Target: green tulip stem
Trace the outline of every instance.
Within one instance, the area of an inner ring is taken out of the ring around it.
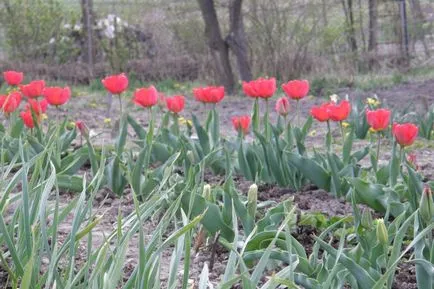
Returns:
[[[382,133],[378,132],[377,144],[376,161],[376,167],[378,171],[378,166],[380,158],[380,152],[381,138],[381,134]]]
[[[265,134],[267,141],[269,138],[269,130],[268,126],[270,125],[268,125],[269,119],[268,121],[269,115],[268,98],[265,99],[266,103],[266,109],[264,117]]]
[[[339,124],[341,132],[342,138],[342,143],[344,146],[345,141],[345,137],[344,130],[342,123],[342,121],[340,121]]]
[[[60,123],[60,117],[61,111],[59,106],[57,104],[56,107],[57,112],[56,116],[56,120],[58,126]]]
[[[403,165],[405,154],[404,146],[400,146],[400,164]]]
[[[121,94],[118,94],[119,103],[120,111],[121,116],[123,112],[122,106],[122,103]]]
[[[331,129],[330,122],[331,121],[327,120],[327,128],[328,130],[326,138],[327,151],[330,153],[331,151]]]
[[[296,103],[296,107],[297,121],[297,125],[300,127],[301,126],[300,121],[300,112],[299,101],[297,98]]]
[[[179,115],[176,113],[171,114],[173,115],[173,119],[174,123],[173,126],[175,134],[175,135],[179,137],[180,133],[179,122]]]

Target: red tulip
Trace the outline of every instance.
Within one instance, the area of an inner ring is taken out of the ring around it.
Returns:
[[[8,114],[13,112],[17,109],[20,104],[21,100],[21,94],[18,92],[13,92],[8,95],[6,95],[0,96],[0,107],[3,112]]]
[[[409,123],[399,124],[395,123],[392,128],[392,132],[397,142],[403,147],[413,144],[418,134],[418,128],[415,124]]]
[[[123,93],[128,87],[128,80],[127,76],[123,73],[122,74],[109,76],[103,79],[102,83],[107,91],[113,94],[117,95]]]
[[[35,80],[26,85],[21,85],[20,88],[21,91],[26,97],[31,98],[36,98],[42,95],[43,91],[45,87],[45,81],[43,80]]]
[[[193,89],[193,93],[196,99],[197,100],[204,103],[218,103],[223,100],[223,99],[225,95],[225,90],[223,86],[218,87],[212,86],[208,86],[210,87],[196,88]]]
[[[276,113],[277,111],[280,115],[284,116],[288,115],[290,106],[289,101],[286,97],[280,97],[276,102],[275,107]]]
[[[2,73],[5,80],[9,86],[16,86],[20,84],[23,80],[24,76],[22,72],[10,71],[6,71]]]
[[[329,103],[325,103],[320,106],[315,106],[311,108],[311,115],[316,119],[321,122],[324,122],[329,120],[330,119],[329,114],[329,107],[332,105]]]
[[[28,110],[21,112],[20,115],[26,127],[30,128],[34,128],[34,123],[31,111],[28,108]]]
[[[82,121],[76,121],[75,124],[76,128],[80,131],[81,135],[85,136],[86,138],[89,134],[89,130],[85,123]]]
[[[380,109],[376,110],[372,110],[374,111],[367,110],[366,113],[367,121],[371,128],[375,130],[376,131],[381,131],[385,129],[389,126],[391,111],[386,109]]]
[[[150,86],[149,88],[142,88],[138,89],[134,92],[134,96],[133,101],[134,103],[143,107],[151,107],[157,104],[158,102],[158,92],[154,86]]]
[[[46,110],[47,112],[48,102],[45,98],[38,102],[37,100],[32,99],[28,99],[28,103],[26,107],[26,110],[30,110],[30,109],[37,115],[39,115],[46,112]]]
[[[246,115],[242,116],[238,116],[232,117],[232,123],[234,128],[237,132],[241,132],[245,135],[248,134],[251,120],[250,116]]]
[[[417,158],[416,154],[412,153],[409,153],[407,157],[407,160],[412,167],[416,170],[419,171],[420,169],[419,164],[418,166]]]
[[[304,98],[308,93],[310,88],[309,86],[309,82],[306,80],[292,80],[282,85],[282,88],[287,95],[289,97],[293,99],[298,100]]]
[[[351,105],[349,101],[345,100],[340,103],[341,104],[337,104],[329,105],[328,108],[329,114],[329,118],[334,121],[342,121],[348,118],[349,115],[351,111]]]
[[[185,99],[184,96],[178,95],[175,96],[166,98],[166,103],[168,110],[174,112],[172,113],[177,113],[181,112],[184,108],[185,103]]]
[[[63,87],[65,88],[59,87],[48,87],[44,89],[43,94],[45,98],[50,105],[57,106],[65,104],[70,98],[71,96],[71,92],[69,87]]]
[[[262,98],[266,99],[272,97],[276,90],[276,80],[277,79],[273,78],[268,79],[260,78],[259,79],[248,82],[243,82],[242,87],[243,85],[243,90],[246,95],[250,97],[257,98]]]

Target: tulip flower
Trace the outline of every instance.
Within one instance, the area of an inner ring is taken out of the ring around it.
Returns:
[[[407,157],[407,161],[411,167],[413,167],[417,172],[420,169],[418,164],[416,154],[412,153],[409,153]]]
[[[184,96],[178,95],[170,97],[168,97],[166,99],[166,103],[168,110],[174,113],[175,114],[177,114],[183,110],[185,105],[185,100]]]
[[[387,128],[388,128],[390,120],[391,112],[390,110],[384,109],[379,109],[375,110],[368,110],[366,111],[366,115],[367,121],[373,131],[378,132],[378,140],[377,147],[376,160],[375,169],[377,169],[378,163],[380,156],[381,134],[379,133]]]
[[[158,103],[158,99],[159,97],[158,92],[154,86],[151,86],[147,88],[140,88],[135,90],[134,95],[133,102],[137,105],[147,108],[150,108]]]
[[[413,144],[417,137],[418,133],[418,128],[415,124],[409,123],[399,124],[395,123],[392,128],[392,132],[397,142],[398,143],[399,143],[401,147],[409,146]]]
[[[9,86],[18,86],[23,80],[24,76],[22,72],[12,71],[4,71],[3,74],[4,79]]]
[[[419,214],[426,223],[426,224],[430,224],[432,221],[434,217],[434,209],[433,194],[430,187],[427,184],[424,189],[421,197],[419,206],[420,208]]]
[[[265,134],[267,139],[269,136],[269,130],[268,103],[268,99],[272,97],[276,90],[276,79],[272,78],[268,79],[261,78],[248,82],[243,82],[242,84],[243,90],[246,95],[250,97],[255,98],[254,111],[253,115],[254,117],[253,124],[255,130],[258,130],[260,121],[259,118],[259,106],[258,99],[262,98],[266,100],[266,111],[264,117]]]
[[[383,219],[377,219],[376,234],[378,243],[384,246],[388,244],[388,232]]]
[[[28,99],[28,103],[26,106],[26,110],[30,110],[31,109],[36,115],[40,115],[46,112],[47,110],[48,105],[48,101],[44,98],[43,100],[39,101],[38,101],[34,99]]]
[[[4,95],[0,96],[0,108],[4,113],[9,114],[13,112],[17,109],[20,104],[21,100],[21,94],[18,92],[13,92],[8,95]]]
[[[34,123],[32,114],[31,110],[27,109],[29,110],[24,111],[20,113],[20,117],[21,117],[25,126],[31,129],[34,128],[35,124]]]
[[[340,122],[346,120],[348,117],[351,111],[351,105],[349,101],[348,100],[344,100],[339,104],[337,104],[328,106],[329,116],[331,120]]]
[[[243,82],[242,85],[244,93],[248,96],[254,98],[262,98],[267,99],[273,96],[276,90],[276,80],[277,79],[273,78],[268,79],[260,78],[259,79],[248,82]]]
[[[306,80],[292,80],[282,85],[283,90],[289,98],[296,100],[296,104],[297,122],[299,126],[300,124],[300,112],[299,103],[300,99],[304,98],[308,93],[310,88],[309,86],[309,82]]]
[[[388,128],[390,120],[391,112],[390,110],[384,109],[379,109],[377,110],[367,110],[366,113],[367,121],[371,128],[375,130],[376,131],[382,131]]]
[[[286,97],[281,97],[276,101],[275,108],[276,112],[280,114],[282,116],[286,118],[287,114],[288,116],[290,106],[289,101]]]
[[[195,99],[203,103],[213,103],[215,104],[221,102],[224,98],[225,94],[225,90],[223,86],[218,87],[212,86],[207,86],[209,87],[205,87],[195,88],[193,89],[193,93],[195,97]]]
[[[329,107],[334,105],[331,103],[323,103],[323,104],[319,106],[315,106],[311,108],[311,114],[314,118],[320,122],[327,122],[327,127],[328,131],[326,136],[326,140],[327,152],[331,152],[332,139],[330,123],[329,108]],[[342,129],[342,124],[341,127]]]
[[[320,106],[315,106],[311,108],[311,115],[317,120],[321,122],[324,122],[329,121],[329,106],[332,104],[328,103],[325,103]]]
[[[20,89],[24,96],[25,96],[29,98],[36,98],[42,96],[44,88],[45,88],[45,81],[43,80],[35,80],[26,85],[22,85],[21,84]]]
[[[102,83],[107,91],[111,94],[114,95],[118,95],[119,105],[121,115],[122,113],[122,102],[121,95],[128,87],[129,82],[127,77],[124,72],[120,74],[116,75],[112,75],[102,79]]]
[[[119,95],[125,91],[128,87],[128,80],[127,76],[123,73],[120,73],[122,74],[109,76],[102,80],[102,83],[107,91],[115,95]]]
[[[288,97],[295,100],[299,100],[307,96],[308,93],[310,88],[309,86],[309,82],[306,80],[292,80],[282,85],[282,88]]]
[[[246,115],[243,116],[233,117],[232,118],[232,123],[235,130],[239,133],[244,136],[244,135],[248,134],[251,120],[250,116]]]
[[[49,104],[57,107],[64,104],[69,100],[71,96],[71,92],[69,87],[63,87],[65,88],[59,87],[48,87],[44,89],[43,94],[45,98]]]

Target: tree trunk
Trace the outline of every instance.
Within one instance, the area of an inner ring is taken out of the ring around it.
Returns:
[[[94,51],[93,28],[93,0],[81,0],[82,12],[82,16],[83,30],[86,36],[84,42],[83,40],[82,53],[83,57],[83,61],[88,64],[90,77],[93,77],[94,55]]]
[[[368,65],[370,70],[374,67],[377,62],[377,41],[378,19],[378,4],[377,0],[369,0],[368,4],[369,22],[369,32],[368,47],[369,61]]]
[[[421,41],[424,47],[426,58],[429,58],[430,56],[429,48],[425,39],[425,30],[423,27],[423,23],[424,25],[426,21],[424,13],[419,0],[411,0],[410,5],[413,17],[413,22],[419,22],[412,25],[416,27],[415,36],[416,39],[413,39],[413,44],[414,46],[418,39],[419,40]]]
[[[369,30],[368,51],[371,52],[375,52],[377,48],[377,40],[378,20],[378,5],[377,0],[369,0],[368,6],[369,14]]]
[[[233,52],[236,58],[240,76],[241,80],[245,81],[249,81],[252,79],[252,75],[250,65],[248,59],[247,41],[246,37],[243,23],[242,8],[242,0],[231,0],[229,5],[230,25],[230,33],[226,38],[226,42],[230,48]]]
[[[229,53],[229,46],[222,37],[222,36],[213,0],[197,0],[205,23],[205,34],[214,59],[219,76],[221,84],[225,87],[227,92],[230,94],[233,92],[235,86],[235,82],[230,62]]]
[[[328,25],[327,8],[326,0],[322,0],[322,15],[324,26],[325,27],[329,26]]]
[[[357,52],[357,42],[355,34],[354,21],[353,1],[351,0],[342,0],[343,7],[346,18],[346,20],[348,28],[348,39],[350,46],[351,50],[355,55]]]

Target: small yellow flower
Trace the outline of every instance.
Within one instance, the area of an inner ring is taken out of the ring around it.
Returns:
[[[317,132],[316,130],[312,130],[311,132],[310,130],[309,136],[313,137],[316,136]]]
[[[192,126],[192,121],[184,118],[182,117],[181,116],[178,120],[179,124],[182,125]]]
[[[378,99],[374,98],[367,98],[367,103],[372,106],[375,107],[379,106],[381,103]]]
[[[371,127],[369,129],[369,133],[376,133],[377,131]]]
[[[95,102],[91,102],[93,103],[90,103],[90,107],[95,108],[97,107],[97,104]]]
[[[105,124],[110,124],[111,122],[111,118],[105,118],[104,121]]]
[[[48,118],[47,114],[44,113],[40,115],[41,120],[43,120],[48,119]]]
[[[346,128],[350,126],[351,125],[347,122],[342,122],[343,129],[344,128]]]
[[[180,86],[180,84],[179,83],[175,83],[174,86],[174,88],[179,88]]]

